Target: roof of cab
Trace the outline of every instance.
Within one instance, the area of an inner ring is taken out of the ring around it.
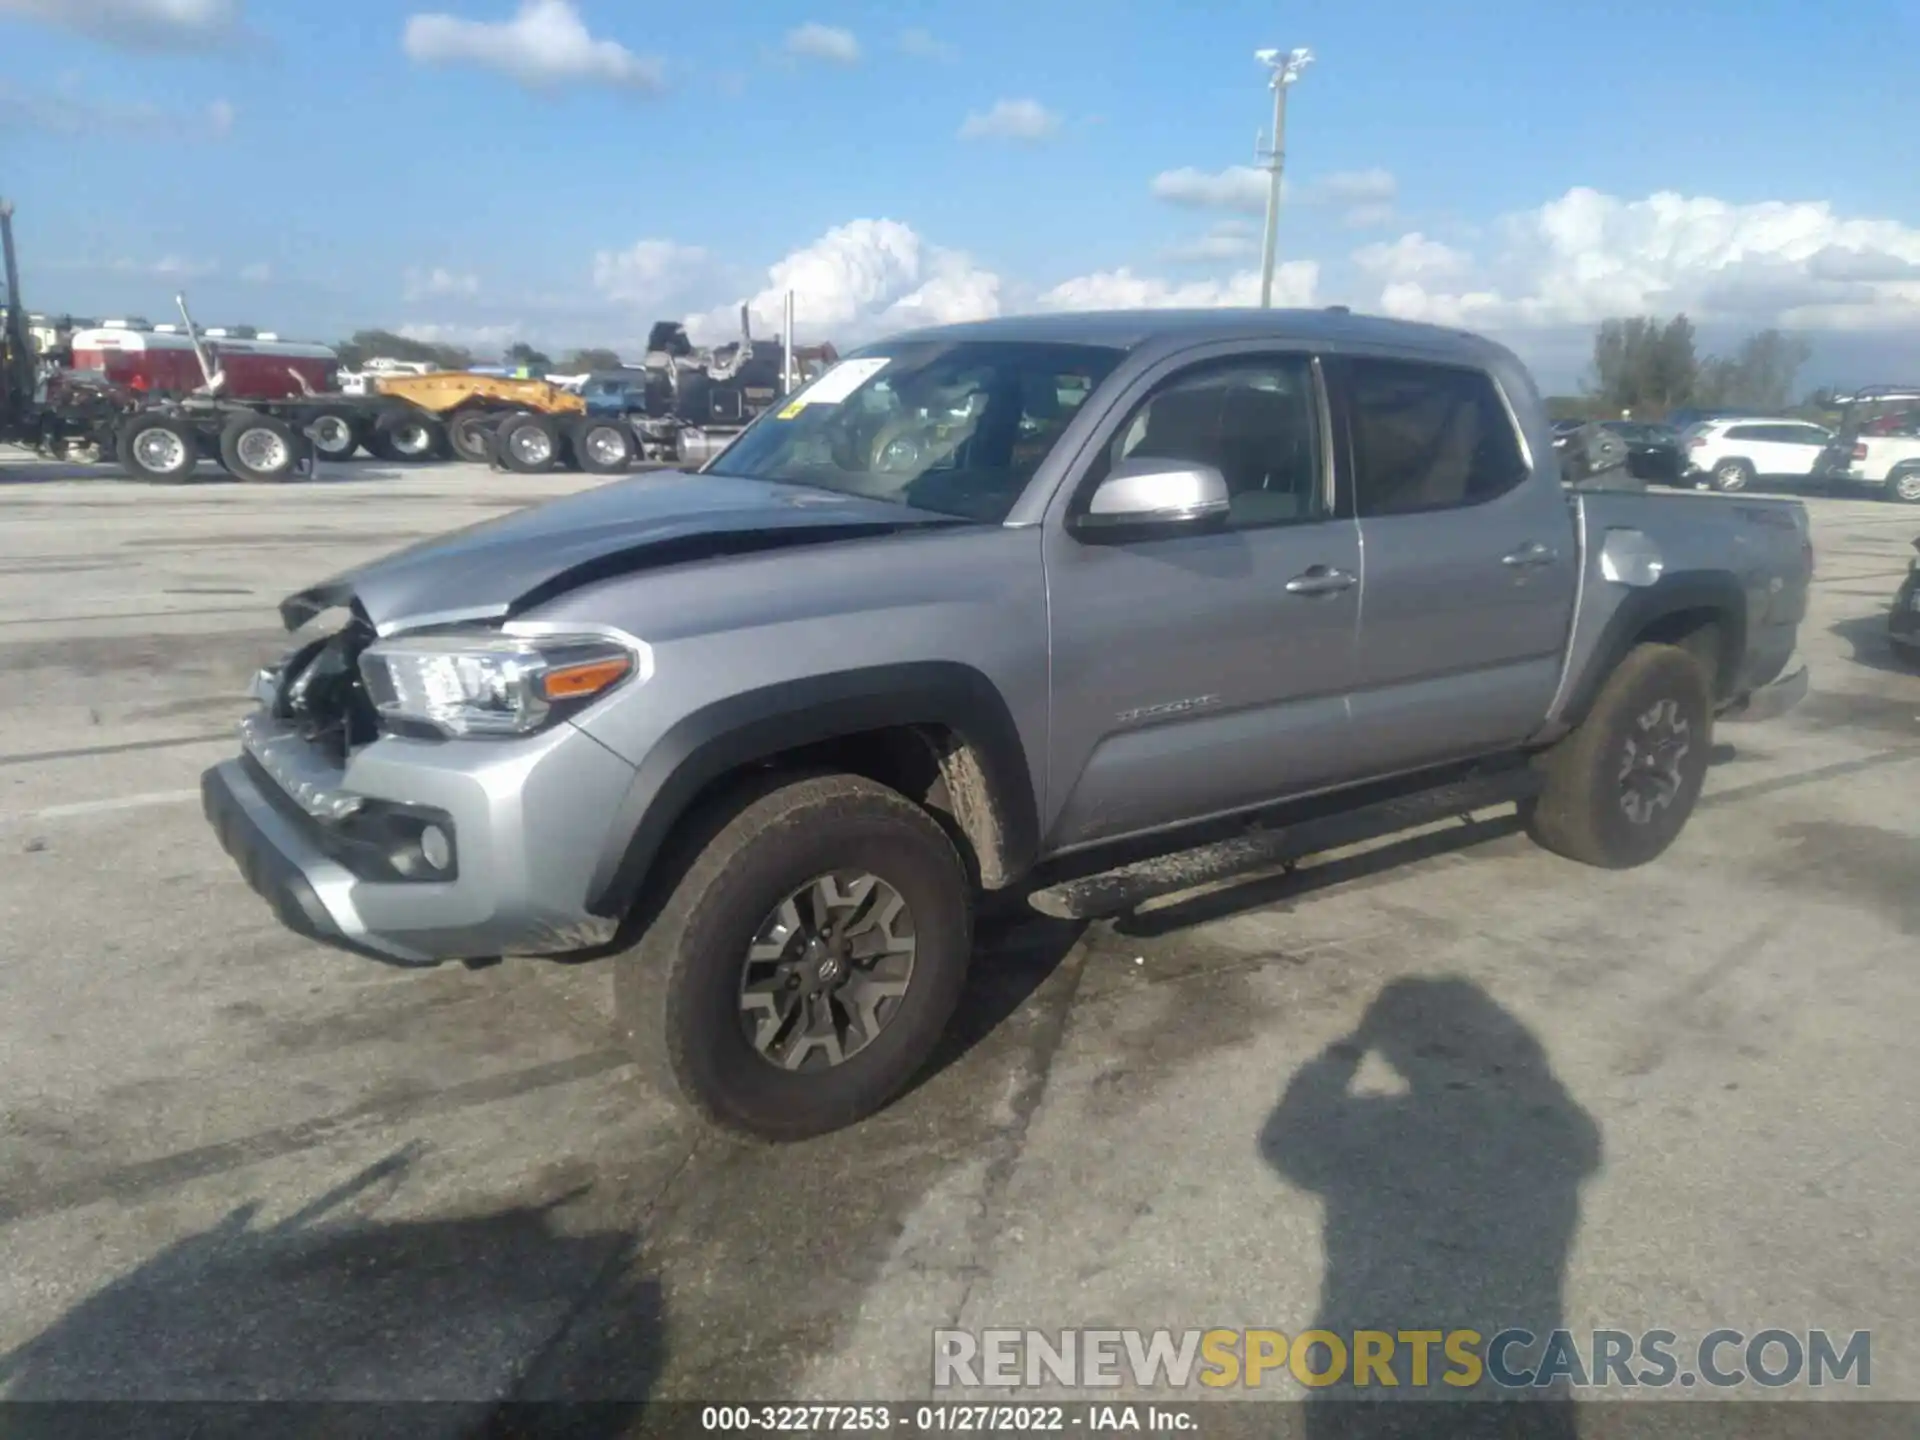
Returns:
[[[1130,350],[1150,341],[1200,343],[1211,340],[1266,337],[1295,342],[1390,346],[1484,362],[1495,355],[1508,356],[1506,348],[1484,337],[1458,329],[1378,316],[1353,314],[1344,309],[1206,308],[1117,310],[1025,314],[926,327],[888,337],[884,344],[938,340],[1022,341],[1098,345]]]

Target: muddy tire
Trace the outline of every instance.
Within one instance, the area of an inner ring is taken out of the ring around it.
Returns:
[[[136,478],[163,483],[179,483],[191,478],[200,457],[199,438],[193,426],[184,421],[161,415],[135,416],[121,427],[116,438],[116,455],[123,469]]]
[[[1607,680],[1583,723],[1535,760],[1546,781],[1544,793],[1521,809],[1531,838],[1551,852],[1598,868],[1623,869],[1648,863],[1664,852],[1681,833],[1696,803],[1706,774],[1712,742],[1711,689],[1705,670],[1693,653],[1672,645],[1644,644],[1632,649]]]
[[[224,427],[219,438],[219,454],[222,466],[237,478],[256,483],[274,483],[288,479],[310,452],[292,426],[271,415],[243,415],[234,416]]]
[[[765,779],[691,817],[674,854],[663,857],[661,888],[643,903],[650,918],[638,943],[615,962],[617,1027],[642,1070],[661,1089],[722,1130],[761,1141],[794,1141],[843,1128],[881,1109],[902,1093],[930,1058],[960,995],[971,954],[973,913],[967,873],[951,841],[932,817],[897,792],[860,776],[829,774]]]

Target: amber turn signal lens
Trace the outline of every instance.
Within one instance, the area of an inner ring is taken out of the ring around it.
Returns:
[[[543,695],[550,701],[575,700],[598,694],[625,677],[632,668],[632,661],[624,656],[585,662],[550,670],[541,679]]]

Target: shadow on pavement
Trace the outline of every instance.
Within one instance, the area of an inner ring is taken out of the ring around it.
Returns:
[[[1888,617],[1885,609],[1870,615],[1850,618],[1829,627],[1829,632],[1849,645],[1853,662],[1867,668],[1886,673],[1908,675],[1920,674],[1920,666],[1904,661],[1894,652],[1888,637]],[[1887,598],[1890,605],[1894,592],[1890,587]]]
[[[1354,1331],[1476,1330],[1485,1341],[1503,1329],[1522,1328],[1540,1340],[1506,1351],[1507,1366],[1522,1371],[1540,1363],[1545,1337],[1563,1326],[1563,1279],[1580,1212],[1579,1187],[1599,1166],[1602,1148],[1597,1123],[1561,1085],[1537,1037],[1476,984],[1463,978],[1404,977],[1382,988],[1354,1030],[1297,1070],[1259,1136],[1260,1154],[1285,1178],[1323,1200],[1325,1269],[1316,1326],[1352,1343]],[[1308,1392],[1305,1433],[1312,1438],[1436,1434],[1434,1407],[1354,1399],[1351,1355],[1340,1383]],[[1573,1437],[1578,1432],[1572,1402],[1564,1389],[1546,1388],[1522,1415],[1506,1405],[1462,1405],[1446,1411],[1445,1434]],[[1491,1384],[1448,1386],[1441,1376],[1465,1373],[1434,1343],[1426,1388],[1415,1390],[1411,1347],[1395,1340],[1391,1362],[1402,1393],[1415,1400],[1493,1400],[1504,1394]],[[1392,1069],[1387,1088],[1354,1094],[1353,1084],[1370,1052]],[[1310,1355],[1316,1372],[1325,1372],[1333,1356],[1318,1343]]]
[[[210,1229],[180,1240],[86,1299],[34,1339],[0,1359],[9,1433],[324,1434],[564,1434],[584,1439],[625,1434],[646,1399],[664,1356],[660,1295],[654,1280],[636,1277],[637,1237],[622,1232],[567,1233],[561,1215],[578,1193],[482,1216],[386,1223],[329,1214],[371,1191],[392,1191],[412,1165],[412,1151],[404,1149],[365,1169],[280,1222],[257,1226],[255,1202],[239,1207]],[[588,1328],[573,1324],[590,1304],[599,1322]],[[175,1402],[115,1410],[108,1401]],[[519,1403],[562,1399],[578,1403],[548,1408]]]

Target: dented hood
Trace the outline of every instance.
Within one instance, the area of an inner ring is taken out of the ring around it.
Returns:
[[[508,514],[404,549],[291,595],[279,607],[289,631],[335,606],[355,605],[382,635],[433,624],[506,618],[568,589],[621,573],[741,552],[882,534],[906,528],[963,523],[951,517],[888,502],[742,478],[663,471],[630,478]]]

